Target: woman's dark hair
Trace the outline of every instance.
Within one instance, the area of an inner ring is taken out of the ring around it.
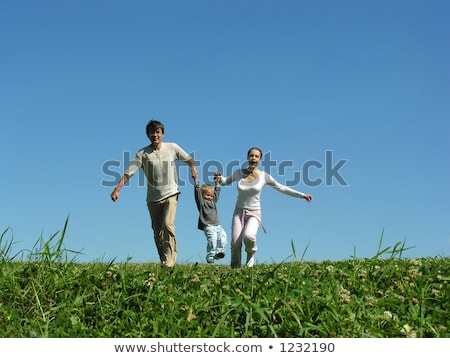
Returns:
[[[146,132],[147,136],[151,133],[155,131],[156,131],[159,127],[164,135],[164,125],[160,122],[156,120],[152,119],[151,119],[146,126]]]
[[[253,147],[249,149],[247,154],[247,158],[249,156],[251,151],[254,150],[255,150],[259,151],[261,159],[263,155],[263,154],[261,149],[257,147]]]

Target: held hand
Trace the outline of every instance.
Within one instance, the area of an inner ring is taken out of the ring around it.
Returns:
[[[191,171],[192,175],[192,179],[193,178],[196,180],[198,177],[198,171],[196,167],[192,167]]]
[[[214,181],[216,185],[219,185],[221,182],[221,173],[219,172],[215,172],[214,175]]]

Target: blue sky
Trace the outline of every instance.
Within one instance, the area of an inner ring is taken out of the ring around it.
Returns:
[[[384,229],[383,248],[404,241],[408,248],[403,257],[448,256],[450,252],[450,143],[450,46],[450,3],[446,1],[266,1],[188,1],[114,0],[43,1],[3,0],[0,4],[1,55],[0,60],[0,148],[2,168],[0,191],[0,231],[10,228],[4,239],[14,239],[14,250],[31,249],[41,235],[45,240],[63,227],[66,217],[70,218],[64,243],[67,249],[81,251],[78,261],[158,261],[145,202],[145,188],[135,175],[116,204],[109,197],[115,177],[123,173],[123,162],[148,143],[144,127],[151,117],[166,124],[165,141],[178,143],[198,161],[201,181],[208,181],[212,163],[220,163],[225,169],[244,164],[248,147],[259,146],[274,164],[266,168],[280,183],[292,183],[295,189],[314,195],[311,205],[266,187],[262,195],[263,222],[269,233],[258,232],[257,264],[293,260],[292,241],[298,258],[321,261],[375,256]],[[202,232],[196,229],[197,213],[187,167],[180,167],[181,194],[177,214],[178,262],[204,262],[206,243]],[[223,188],[218,212],[228,235],[237,192],[235,185]],[[229,264],[229,254],[222,263]]]

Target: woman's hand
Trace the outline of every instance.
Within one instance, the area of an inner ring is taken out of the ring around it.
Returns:
[[[311,202],[313,199],[311,195],[307,194],[305,194],[303,198],[308,202]]]

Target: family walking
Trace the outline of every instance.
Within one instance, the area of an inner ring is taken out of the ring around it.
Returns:
[[[208,184],[200,185],[198,181],[198,171],[192,157],[176,143],[163,142],[164,132],[164,126],[161,122],[151,119],[146,126],[146,133],[151,143],[137,152],[135,157],[126,170],[111,195],[111,199],[115,202],[119,199],[120,190],[132,176],[142,169],[147,179],[147,205],[151,221],[155,243],[162,266],[169,268],[175,266],[177,254],[177,245],[175,229],[175,219],[179,193],[178,184],[178,177],[175,162],[180,161],[187,163],[190,167],[192,177],[194,181],[194,197],[199,214],[197,228],[203,231],[206,238],[206,262],[212,263],[225,257],[225,247],[227,243],[227,235],[220,222],[216,204],[219,199],[222,185],[228,185],[236,181],[238,195],[232,220],[231,237],[231,268],[237,268],[242,266],[242,246],[246,253],[245,265],[249,267],[254,266],[254,256],[257,250],[257,233],[260,226],[265,231],[262,221],[260,197],[263,188],[267,185],[280,192],[310,202],[313,196],[295,190],[279,183],[269,174],[257,168],[262,158],[262,151],[257,147],[250,148],[247,154],[248,167],[244,169],[239,169],[226,178],[219,171],[214,174],[214,187]]]

